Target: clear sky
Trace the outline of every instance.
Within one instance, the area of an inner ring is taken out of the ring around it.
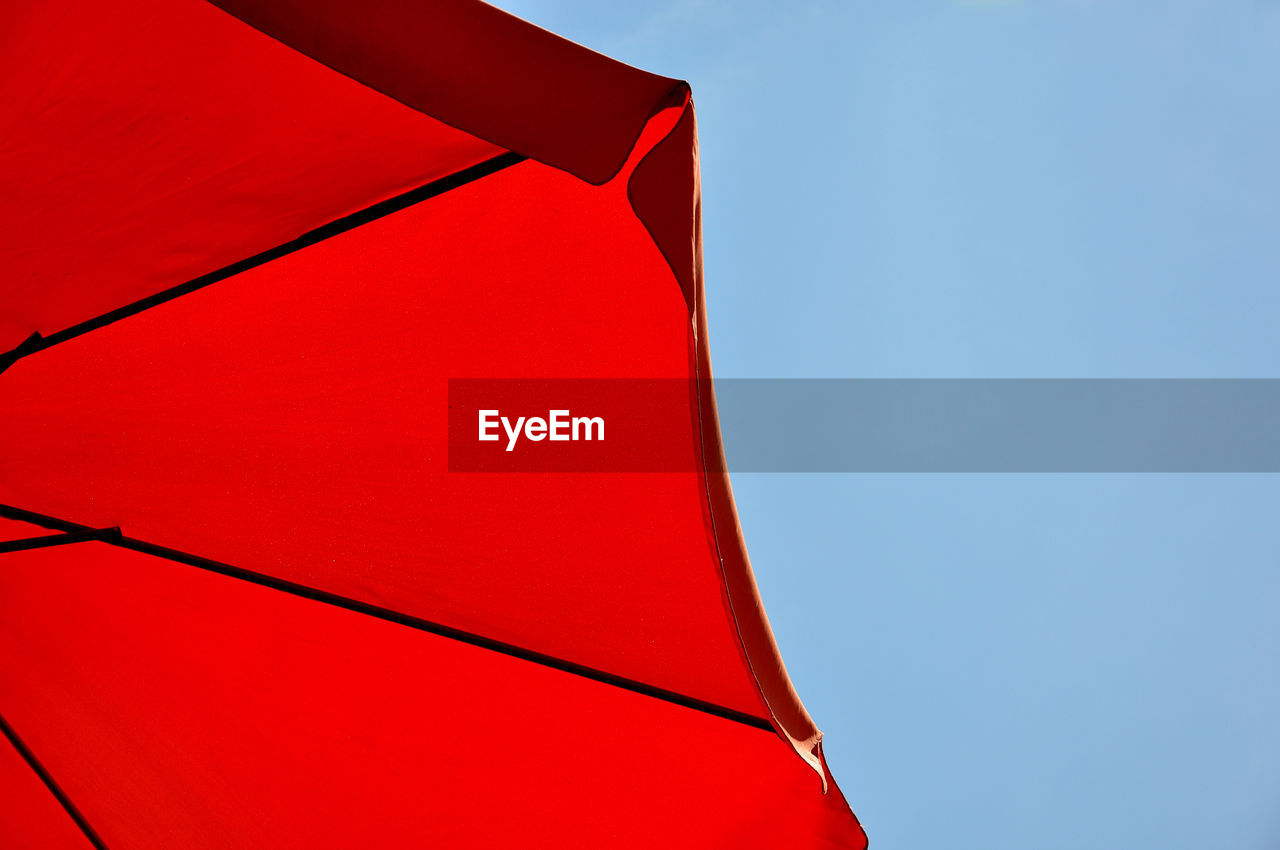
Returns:
[[[1280,377],[1280,4],[1272,0],[1022,0],[790,0],[768,3],[739,0],[505,0],[502,7],[625,62],[691,81],[699,110],[712,359],[720,377]],[[1280,482],[1275,475],[902,475],[735,475],[736,496],[759,583],[793,679],[825,733],[831,765],[878,850],[1085,848],[1092,850],[1275,850],[1280,847]]]

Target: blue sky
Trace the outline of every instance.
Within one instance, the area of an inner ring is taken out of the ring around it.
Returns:
[[[1280,3],[1263,0],[1205,2],[902,0],[824,2],[507,0],[504,8],[600,51],[693,84],[702,140],[706,256],[713,362],[720,377],[1280,377],[1280,153]],[[877,848],[1069,848],[1275,850],[1280,842],[1280,488],[1275,475],[735,475],[737,501],[765,602],[794,680],[825,733],[831,766]]]

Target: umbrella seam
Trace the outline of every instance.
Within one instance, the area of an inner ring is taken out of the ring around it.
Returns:
[[[25,357],[118,321],[288,255],[483,178],[524,161],[528,158],[510,150],[312,229],[292,239],[242,259],[46,336],[36,332],[10,351],[0,354],[0,372]]]
[[[109,850],[106,844],[36,756],[8,722],[4,716],[0,714],[0,730],[27,764],[43,783],[96,850]]]
[[[99,541],[105,541],[120,535],[120,528],[87,529],[80,531],[71,531],[53,535],[38,536],[5,541],[0,541],[0,554],[16,552],[82,542]]]
[[[681,706],[775,734],[771,721],[748,713],[509,643],[334,593],[123,535],[108,535],[99,541],[283,592],[302,598],[387,621],[526,661]],[[0,516],[69,532],[91,530],[80,524],[6,505],[0,505]]]

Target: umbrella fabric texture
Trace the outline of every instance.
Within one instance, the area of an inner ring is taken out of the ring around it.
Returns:
[[[622,65],[474,0],[255,0],[19,1],[1,12],[0,234],[0,412],[0,844],[6,847],[865,847],[866,839],[825,765],[818,731],[790,685],[757,595],[732,502],[712,396],[702,278],[696,129],[687,85]],[[668,379],[689,382],[673,418],[694,462],[684,471],[463,473],[449,470],[449,380],[492,377],[527,379]]]

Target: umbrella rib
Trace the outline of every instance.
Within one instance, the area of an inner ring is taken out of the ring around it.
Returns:
[[[6,541],[0,541],[0,554],[74,543],[93,541],[105,541],[120,536],[120,528],[87,529],[82,531],[72,531],[51,535],[39,536]]]
[[[47,336],[35,333],[11,350],[0,355],[0,373],[22,358],[182,296],[207,286],[313,245],[487,176],[524,161],[528,158],[511,150],[337,219],[281,244]]]
[[[296,596],[398,624],[661,700],[772,733],[775,729],[769,720],[748,713],[509,643],[334,593],[123,535],[118,534],[100,540],[106,543],[287,593]],[[69,532],[91,530],[80,524],[0,504],[0,516]]]
[[[0,730],[29,766],[37,775],[96,850],[109,850],[105,843],[43,765],[4,717],[0,714]]]

